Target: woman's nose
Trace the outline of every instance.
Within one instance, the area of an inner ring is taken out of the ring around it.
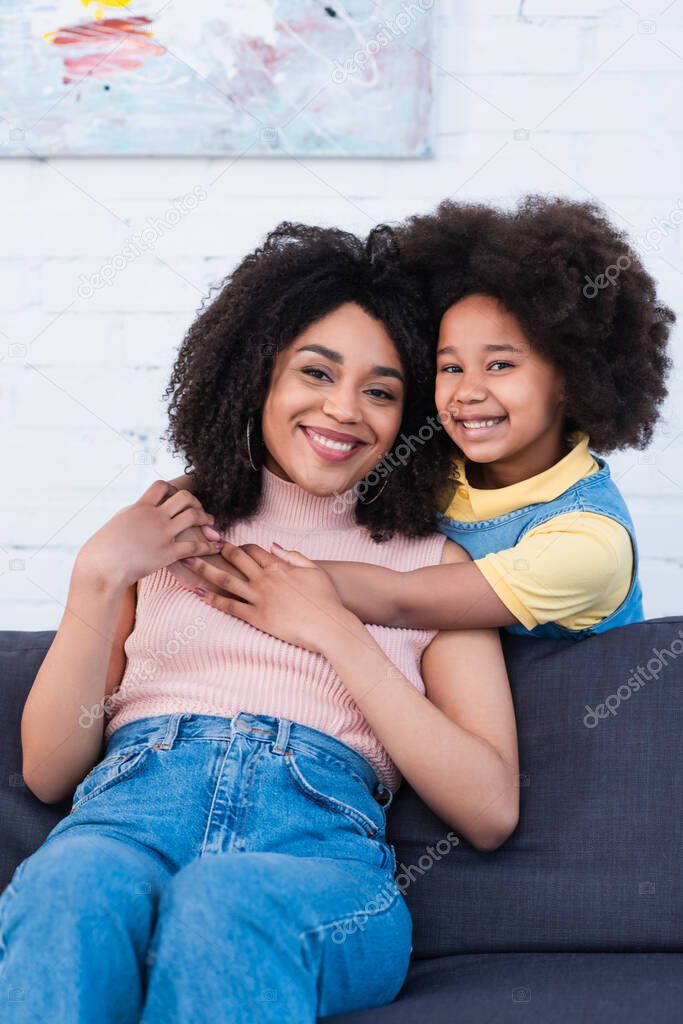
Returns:
[[[340,422],[356,422],[361,418],[357,399],[350,395],[339,394],[334,396],[328,395],[325,399],[322,409],[323,413]]]

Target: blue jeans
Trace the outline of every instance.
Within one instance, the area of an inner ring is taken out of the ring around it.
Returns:
[[[46,1020],[61,1024],[160,1024],[229,1021],[233,1024],[314,1022],[318,1017],[391,1003],[405,982],[411,949],[412,923],[403,895],[395,882],[396,852],[386,839],[386,810],[393,799],[363,755],[325,733],[282,718],[240,712],[232,718],[180,713],[149,717],[124,724],[111,735],[103,758],[76,788],[70,813],[49,833],[41,847],[19,864],[0,899],[0,1015],[5,1024],[26,1024]]]

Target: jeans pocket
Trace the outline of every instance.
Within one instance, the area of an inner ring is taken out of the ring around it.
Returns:
[[[385,810],[375,798],[363,779],[354,773],[342,762],[323,754],[290,749],[285,752],[283,760],[289,773],[299,790],[311,800],[342,816],[354,824],[363,835],[371,837],[377,836],[384,837],[386,822]]]
[[[114,753],[108,754],[89,771],[74,792],[70,813],[72,813],[88,800],[111,788],[118,783],[130,777],[142,767],[151,750],[151,746],[147,742],[143,745],[138,744],[118,750]]]

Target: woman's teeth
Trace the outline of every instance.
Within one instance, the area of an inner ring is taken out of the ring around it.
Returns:
[[[347,452],[351,451],[355,444],[351,443],[335,441],[329,438],[323,436],[308,428],[308,431],[311,437],[319,444],[325,447],[335,450]]]

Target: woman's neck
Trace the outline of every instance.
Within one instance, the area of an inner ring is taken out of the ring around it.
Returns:
[[[312,494],[293,482],[282,478],[263,466],[262,471],[262,487],[261,498],[256,515],[295,530],[324,530],[347,529],[351,526],[357,526],[355,519],[356,491],[353,487],[343,493],[323,496]]]

